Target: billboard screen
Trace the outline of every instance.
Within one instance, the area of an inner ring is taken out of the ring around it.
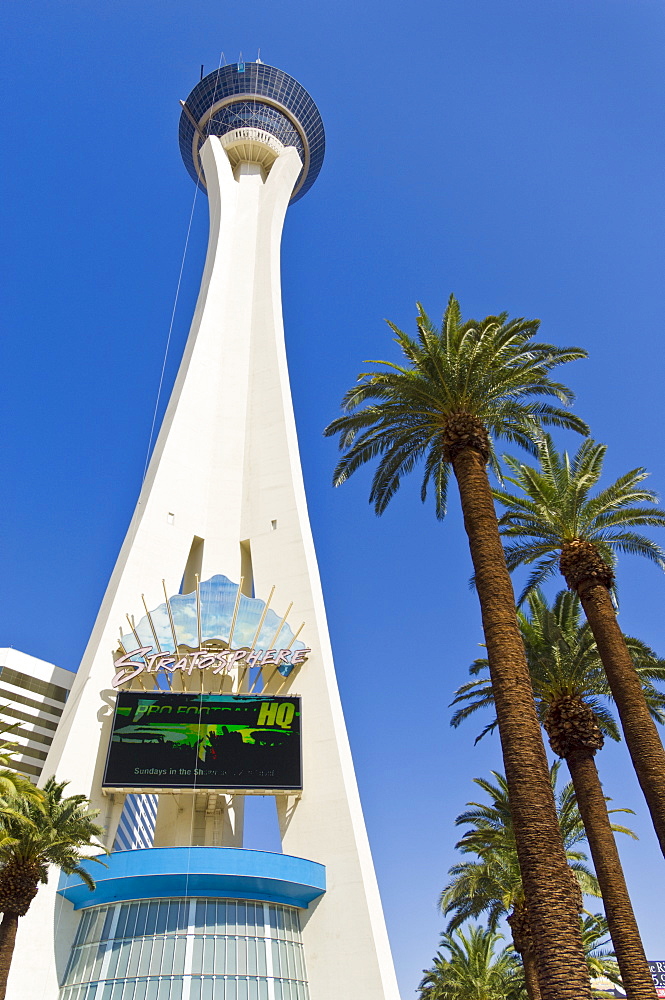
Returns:
[[[661,997],[665,998],[665,961],[649,961],[649,964],[656,990],[656,994],[659,998]]]
[[[301,710],[299,697],[274,697],[258,695],[226,695],[190,693],[119,691],[104,778],[105,787],[124,788],[287,790],[302,788],[301,747]]]
[[[657,997],[661,997],[665,998],[665,961],[650,961],[648,963],[652,976]],[[593,982],[597,989],[602,989],[608,996],[616,998],[619,1000],[625,1000],[627,995],[625,990],[605,979],[598,979]]]

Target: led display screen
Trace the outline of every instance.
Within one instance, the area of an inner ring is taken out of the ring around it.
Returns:
[[[104,780],[106,787],[131,789],[135,788],[285,790],[302,788],[301,748],[301,706],[298,697],[119,691],[116,706]]]

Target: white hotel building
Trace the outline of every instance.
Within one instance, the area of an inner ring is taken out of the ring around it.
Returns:
[[[19,748],[13,758],[16,769],[36,784],[39,779],[75,677],[74,673],[14,649],[0,647],[0,724],[3,734],[2,739],[18,744]]]

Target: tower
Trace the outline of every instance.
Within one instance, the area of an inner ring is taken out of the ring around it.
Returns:
[[[265,1000],[397,999],[397,986],[339,698],[302,478],[284,347],[280,285],[280,240],[287,206],[305,194],[321,169],[325,144],[322,120],[312,99],[296,80],[279,70],[259,62],[227,66],[201,80],[184,103],[180,123],[180,149],[189,174],[208,195],[210,216],[208,252],[189,338],[141,493],[43,773],[55,773],[98,807],[111,849],[130,794],[158,796],[153,847],[113,852],[106,870],[90,867],[99,887],[92,893],[74,876],[43,888],[20,930],[8,993],[29,1000],[105,997],[122,998]],[[244,797],[252,793],[275,795],[283,855],[242,849]],[[39,926],[45,953],[35,956],[28,925]]]

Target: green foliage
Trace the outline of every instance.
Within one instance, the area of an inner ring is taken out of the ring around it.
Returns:
[[[446,931],[451,932],[467,920],[486,914],[490,930],[496,930],[500,919],[524,904],[524,895],[518,860],[506,779],[502,774],[492,771],[495,782],[478,778],[473,780],[489,797],[489,803],[466,803],[470,808],[456,818],[456,826],[470,826],[456,846],[462,853],[476,855],[476,860],[460,862],[449,869],[450,880],[441,893],[440,905],[444,915],[451,916]],[[569,863],[583,894],[600,896],[596,878],[586,865],[586,855],[576,847],[586,837],[571,783],[566,784],[558,794],[556,788],[559,763],[550,770],[562,838]]]
[[[19,745],[11,740],[2,739],[0,743],[0,824],[11,817],[16,822],[25,826],[30,826],[30,820],[15,808],[20,799],[26,799],[38,807],[43,798],[42,793],[25,777],[17,772],[14,767],[13,757],[17,750]],[[18,728],[18,722],[15,725],[4,729],[2,735],[8,735]]]
[[[588,967],[592,979],[605,977],[614,983],[620,984],[621,980],[618,965],[612,951],[608,925],[606,918],[599,914],[585,914],[582,921],[582,939]],[[601,990],[593,990],[593,996],[602,997],[608,995]]]
[[[521,963],[513,949],[504,947],[497,950],[497,944],[504,938],[495,931],[472,925],[466,932],[460,930],[442,935],[440,945],[448,954],[439,951],[435,957],[432,968],[427,970],[419,986],[420,1000],[527,1000]]]
[[[441,935],[441,946],[447,953],[437,952],[431,968],[426,970],[419,987],[419,1000],[528,1000],[522,964],[512,947],[499,947],[503,937],[498,932],[478,926],[471,926],[465,931],[459,930]],[[583,946],[591,979],[604,977],[617,984],[621,983],[618,967],[612,951],[606,946],[610,943],[607,922],[604,916],[597,914],[585,914],[581,922]],[[593,998],[602,998],[610,995],[595,987],[592,992]]]
[[[420,1000],[447,1000],[458,996],[454,991],[457,971],[449,968],[452,963],[462,970],[460,982],[469,963],[459,957],[460,948],[471,953],[470,945],[459,929],[467,920],[486,915],[487,930],[472,927],[469,939],[478,955],[482,954],[481,939],[484,947],[491,952],[496,948],[499,922],[517,911],[526,912],[505,776],[493,771],[494,782],[478,778],[473,780],[489,796],[489,802],[469,802],[467,810],[457,817],[455,825],[468,827],[456,846],[462,853],[476,855],[474,860],[460,862],[449,869],[450,881],[441,893],[440,904],[443,913],[450,918],[441,943],[451,952],[449,956],[437,954],[433,965],[420,984]],[[586,838],[571,782],[557,792],[557,776],[560,764],[556,762],[550,772],[562,837],[568,862],[584,895],[601,896],[596,879],[586,864],[586,856],[577,846]],[[620,982],[617,965],[612,952],[607,949],[609,933],[604,916],[585,913],[582,919],[582,941],[591,977],[605,976],[613,982]],[[526,1000],[526,991],[522,972],[505,981],[506,996],[519,1000]],[[459,997],[485,997],[484,993],[460,992]],[[455,933],[462,943],[454,951],[448,942],[456,942]],[[602,990],[593,989],[593,997],[607,996]],[[505,949],[496,955],[496,963],[511,949]]]
[[[55,865],[67,874],[78,874],[89,888],[94,889],[95,882],[79,862],[90,857],[90,849],[104,851],[94,840],[103,833],[103,828],[94,822],[98,811],[91,811],[84,795],[64,796],[67,782],[58,782],[51,776],[42,788],[42,801],[26,796],[17,800],[14,813],[3,818],[0,840],[0,898],[2,894],[4,873],[20,868],[30,868],[37,873],[36,881],[47,883],[49,865]]]
[[[481,421],[490,437],[490,462],[498,469],[491,442],[498,437],[516,443],[535,455],[535,442],[542,426],[559,426],[587,433],[587,427],[578,417],[547,401],[552,398],[568,406],[574,398],[569,388],[550,379],[549,373],[560,365],[587,355],[579,348],[558,348],[535,340],[539,324],[537,320],[508,319],[507,313],[463,322],[458,301],[451,295],[439,331],[418,303],[416,340],[389,323],[403,356],[403,365],[373,360],[381,368],[359,374],[358,384],[347,392],[342,403],[344,414],[326,427],[326,436],[339,435],[339,447],[344,453],[334,472],[334,485],[341,484],[360,467],[375,457],[379,460],[369,497],[378,515],[382,513],[400,485],[402,476],[412,471],[419,461],[425,462],[421,493],[424,502],[430,485],[434,490],[437,517],[445,516],[449,465],[444,456],[444,433],[449,416],[466,413]]]
[[[593,635],[586,621],[582,622],[579,598],[570,591],[559,592],[551,608],[541,592],[537,589],[528,596],[528,614],[518,611],[518,620],[525,648],[539,718],[543,722],[552,704],[563,695],[577,696],[590,707],[603,734],[615,740],[620,739],[618,726],[606,703],[612,696]],[[665,694],[656,688],[654,681],[665,682],[665,663],[645,644],[636,638],[626,637],[626,643],[642,686],[650,713],[656,722],[665,723]],[[452,705],[460,705],[450,721],[454,727],[480,709],[494,706],[487,659],[479,658],[470,667],[471,680],[457,689]],[[475,742],[497,727],[495,718],[484,729]]]
[[[594,544],[609,567],[614,567],[617,553],[641,554],[665,570],[665,551],[648,537],[631,529],[642,526],[665,526],[665,511],[658,507],[656,493],[641,486],[648,474],[644,468],[637,468],[620,477],[611,485],[594,493],[602,472],[606,446],[590,439],[584,440],[572,460],[566,452],[558,453],[550,436],[545,434],[537,446],[538,467],[533,467],[509,456],[503,457],[512,474],[504,478],[519,492],[496,489],[493,496],[507,509],[500,520],[501,535],[517,540],[505,547],[507,564],[510,571],[521,565],[535,565],[519,599],[520,605],[528,594],[557,572],[559,556],[563,545],[575,539],[583,539]]]

